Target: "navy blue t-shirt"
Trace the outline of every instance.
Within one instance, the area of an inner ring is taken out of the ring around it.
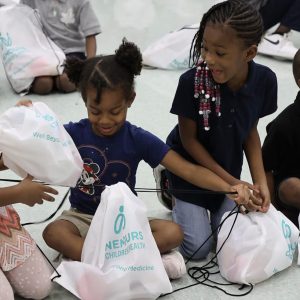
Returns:
[[[126,121],[124,125],[115,135],[108,137],[104,137],[98,136],[93,133],[91,125],[88,119],[84,119],[76,123],[69,123],[64,126],[72,138],[84,162],[84,170],[75,188],[71,188],[70,201],[72,207],[77,209],[84,213],[90,214],[94,214],[100,202],[101,194],[105,186],[114,184],[118,182],[124,182],[134,191],[136,180],[136,173],[139,162],[143,160],[149,164],[154,169],[162,160],[170,148],[162,141],[151,133],[133,125]]]
[[[221,115],[219,118],[214,111],[214,103],[212,106],[212,111],[209,116],[210,131],[206,131],[203,126],[203,116],[199,114],[199,99],[194,99],[194,78],[196,70],[195,67],[181,75],[175,96],[172,104],[171,113],[193,120],[198,124],[198,129],[197,136],[200,142],[217,162],[228,172],[236,178],[240,178],[243,161],[243,144],[254,125],[258,119],[276,111],[277,107],[277,81],[275,73],[267,67],[251,61],[249,64],[249,72],[245,85],[236,92],[231,91],[226,84],[220,84],[221,100]],[[199,205],[208,208],[212,210],[217,209],[224,197],[222,196],[203,195],[195,193],[185,193],[174,192],[174,195],[181,200]],[[190,161],[196,163],[194,159],[186,152],[181,142],[178,126],[177,124],[167,138],[167,143],[174,150]],[[167,172],[172,189],[178,189],[199,190],[199,188],[189,183],[169,172]]]

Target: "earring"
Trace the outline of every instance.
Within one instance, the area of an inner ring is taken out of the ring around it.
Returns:
[[[203,116],[203,124],[206,131],[210,130],[209,119],[209,115],[211,112],[211,102],[215,103],[215,110],[217,117],[221,116],[220,105],[221,107],[220,94],[220,85],[215,82],[207,65],[205,61],[200,61],[196,67],[196,71],[194,81],[194,98],[199,100],[199,114]]]

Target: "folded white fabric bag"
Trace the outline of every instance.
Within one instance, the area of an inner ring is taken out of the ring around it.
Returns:
[[[0,7],[0,52],[5,72],[8,79],[13,89],[18,93],[28,91],[35,77],[47,75],[53,76],[63,73],[63,63],[65,59],[65,54],[44,32],[37,11],[25,5],[19,4],[13,4]]]
[[[267,213],[255,212],[251,212],[244,215],[239,213],[230,235],[229,234],[235,218],[235,214],[230,216],[222,225],[218,235],[217,252],[224,242],[224,245],[217,257],[221,275],[230,282],[249,284],[255,284],[267,279],[276,273],[288,267],[292,264],[294,254],[297,248],[297,244],[299,233],[298,228],[287,218],[282,213],[278,211],[272,205]],[[223,215],[223,220],[228,214],[229,213]],[[228,236],[230,237],[225,241]]]
[[[158,68],[167,69],[184,69],[189,67],[189,57],[191,45],[193,39],[199,27],[199,24],[192,25],[186,26],[176,31],[167,34],[161,38],[151,44],[144,50],[142,54],[143,58],[143,64],[154,67]]]
[[[160,254],[152,234],[147,217],[145,204],[137,197],[133,193],[125,183],[121,183],[106,187],[101,196],[101,201],[92,222],[83,246],[82,262],[63,261],[57,270],[62,276],[54,280],[81,299],[88,300],[109,300],[156,299],[160,294],[171,292],[172,288],[162,262]]]
[[[50,184],[69,186],[75,186],[83,170],[83,162],[77,149],[73,141],[53,111],[45,104],[41,102],[35,102],[32,106],[28,107],[23,106],[13,107],[9,109],[0,116],[0,150],[3,154],[4,164],[10,169],[23,178],[28,174],[32,175],[34,178]]]

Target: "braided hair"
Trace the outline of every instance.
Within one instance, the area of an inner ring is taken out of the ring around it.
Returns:
[[[245,1],[241,0],[229,0],[217,4],[211,7],[203,16],[198,30],[193,39],[190,51],[190,55],[189,64],[196,67],[194,91],[194,98],[198,100],[199,98],[199,114],[203,116],[203,125],[205,130],[209,130],[210,128],[208,120],[212,105],[211,101],[215,103],[215,111],[218,117],[221,115],[220,86],[214,80],[205,62],[201,60],[201,53],[204,31],[208,22],[215,24],[225,24],[236,32],[237,37],[243,41],[246,49],[252,45],[258,45],[263,35],[263,25],[261,17],[258,11]]]
[[[129,100],[134,90],[134,80],[135,76],[140,74],[142,67],[142,56],[138,47],[134,43],[128,42],[124,37],[122,43],[113,55],[97,56],[84,61],[76,58],[71,58],[66,61],[65,71],[71,82],[75,84],[81,93],[84,102],[87,102],[87,89],[91,87],[96,89],[96,100],[99,104],[101,100],[101,94],[103,89],[115,90],[120,87],[123,90],[125,98]]]
[[[241,0],[229,0],[217,4],[213,6],[203,15],[198,32],[195,34],[190,51],[190,62],[192,58],[193,66],[197,65],[201,55],[201,51],[204,31],[208,22],[215,24],[225,24],[233,29],[236,33],[238,38],[244,41],[245,46],[248,47],[252,45],[258,45],[263,35],[263,25],[261,17],[258,11],[245,1]]]

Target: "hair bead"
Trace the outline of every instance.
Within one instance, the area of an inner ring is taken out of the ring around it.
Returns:
[[[199,114],[203,116],[203,126],[206,131],[210,130],[209,119],[209,114],[211,113],[211,109],[212,103],[214,103],[216,116],[221,117],[221,105],[220,92],[220,88],[219,84],[216,84],[207,65],[205,61],[200,61],[196,67],[196,71],[194,81],[194,98],[199,100]]]

